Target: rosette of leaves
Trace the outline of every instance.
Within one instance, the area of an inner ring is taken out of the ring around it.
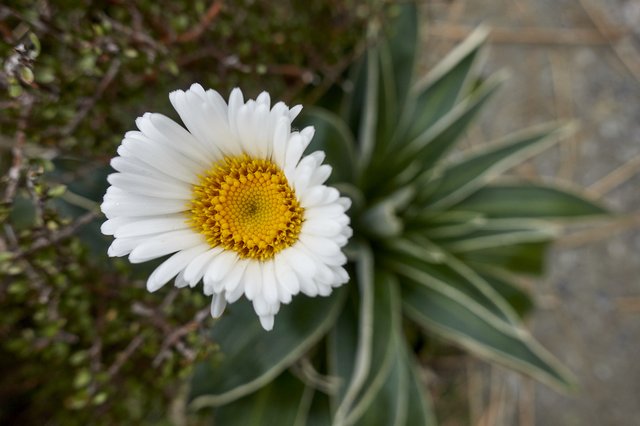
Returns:
[[[351,68],[352,91],[346,93],[336,89],[321,102],[330,109],[308,108],[301,125],[315,125],[314,148],[324,150],[333,169],[333,181],[355,201],[350,212],[355,232],[349,247],[352,281],[325,299],[296,298],[280,312],[275,330],[266,334],[254,319],[249,304],[236,304],[212,329],[212,337],[220,344],[220,355],[199,367],[192,383],[191,408],[213,408],[216,424],[343,425],[422,425],[435,423],[414,350],[416,335],[434,335],[485,360],[501,364],[558,388],[572,387],[571,374],[531,337],[521,321],[532,300],[513,281],[517,274],[541,274],[545,250],[556,234],[558,222],[605,214],[605,209],[573,192],[536,182],[500,179],[499,175],[552,145],[571,129],[553,123],[522,131],[450,160],[447,155],[502,82],[500,75],[481,78],[476,66],[487,31],[477,30],[433,69],[422,84],[412,85],[412,72],[416,54],[417,24],[415,6],[408,4],[394,7],[389,25],[383,27],[361,61]]]

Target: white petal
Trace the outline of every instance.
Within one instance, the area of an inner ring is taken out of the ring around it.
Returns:
[[[296,105],[289,110],[289,119],[292,121],[297,117],[302,110],[303,109],[302,105]]]
[[[301,234],[307,234],[317,236],[332,237],[339,234],[344,228],[334,221],[330,220],[316,219],[306,219],[302,225]]]
[[[340,252],[340,248],[332,239],[328,238],[301,233],[299,236],[299,240],[310,253],[316,254],[322,256],[333,256]]]
[[[188,281],[184,278],[184,270],[181,270],[176,277],[174,283],[175,287],[179,288],[183,288],[189,285]]]
[[[189,249],[177,252],[166,260],[158,267],[154,271],[149,277],[147,281],[147,287],[148,291],[153,292],[157,290],[163,286],[185,268],[192,259],[205,251],[210,247],[206,244],[201,244]]]
[[[210,263],[218,254],[222,252],[221,248],[216,247],[209,250],[201,254],[193,259],[185,269],[184,276],[186,281],[188,281],[191,287],[195,286],[202,278],[205,272],[207,267]]]
[[[180,230],[178,231],[168,232],[151,238],[134,248],[129,256],[130,263],[140,263],[178,251],[188,249],[204,242],[203,236],[190,230]]]
[[[119,238],[114,240],[108,249],[107,254],[111,257],[119,257],[124,256],[128,254],[136,247],[149,239],[145,235],[144,237],[124,238]]]
[[[289,120],[285,118],[280,118],[275,127],[273,142],[273,152],[272,157],[276,164],[283,170],[285,166],[286,153],[288,140],[290,136],[291,124]]]
[[[278,294],[278,289],[276,279],[274,273],[274,266],[273,261],[267,261],[262,264],[263,283],[262,290],[262,294],[265,300],[269,305],[273,305],[279,301]]]
[[[168,199],[163,199],[155,197],[136,196],[129,199],[111,200],[105,199],[101,206],[101,209],[109,219],[118,216],[125,216],[129,217],[146,216],[153,214],[168,214],[181,212],[187,210],[184,200]]]
[[[247,299],[252,300],[258,296],[261,292],[262,286],[262,275],[261,270],[260,263],[256,261],[250,261],[247,266],[247,268],[243,277],[245,295]]]
[[[280,253],[280,257],[300,276],[306,276],[310,277],[316,274],[316,266],[313,261],[307,256],[306,252],[302,251],[300,245],[296,244],[285,250]]]
[[[265,315],[259,317],[261,325],[262,325],[263,329],[267,331],[271,331],[273,329],[274,321],[274,315]]]
[[[287,293],[291,295],[295,295],[299,293],[300,289],[299,281],[296,275],[288,264],[277,255],[274,259],[275,272],[276,278],[278,282],[282,289]]]
[[[188,228],[190,227],[185,216],[181,214],[176,215],[168,215],[155,218],[146,219],[138,221],[130,222],[119,227],[114,234],[117,238],[138,236],[156,233],[174,231]]]
[[[171,183],[152,178],[121,173],[113,173],[106,178],[110,184],[136,194],[153,197],[168,199],[190,200],[192,196],[191,188],[187,185],[175,181]]]
[[[215,294],[212,296],[211,307],[211,316],[214,318],[219,318],[223,313],[227,303],[224,292],[220,294]]]
[[[243,290],[242,286],[238,284],[242,283],[241,282],[249,261],[245,260],[238,260],[233,266],[227,275],[226,279],[224,281],[224,290],[228,293],[234,292],[239,287]]]
[[[105,235],[112,235],[122,226],[130,221],[130,218],[120,217],[115,217],[104,222],[101,226],[101,232]]]
[[[238,260],[237,254],[233,251],[225,250],[218,255],[211,263],[206,273],[212,281],[219,281],[225,278],[225,277],[229,272]]]

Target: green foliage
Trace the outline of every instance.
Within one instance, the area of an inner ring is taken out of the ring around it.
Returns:
[[[254,390],[257,376],[244,378],[223,394],[243,398],[233,402],[214,393],[201,395],[208,383],[229,383],[256,366],[265,371],[262,359],[247,367],[246,353],[224,359],[218,368],[195,375],[192,386],[199,391],[191,408],[216,406],[225,419],[244,418],[251,413],[249,424],[327,424],[344,425],[422,425],[435,423],[418,360],[423,343],[438,339],[484,359],[507,366],[560,389],[573,387],[572,375],[531,337],[521,319],[533,304],[529,296],[517,285],[517,273],[541,274],[546,247],[558,233],[557,219],[570,220],[605,215],[605,209],[573,192],[536,183],[495,178],[552,145],[569,132],[568,126],[547,125],[529,129],[462,155],[457,161],[447,160],[447,155],[499,86],[502,76],[481,77],[476,67],[487,32],[480,28],[445,58],[418,87],[410,88],[416,44],[416,11],[413,3],[391,6],[381,32],[375,22],[369,27],[370,48],[349,72],[352,90],[341,94],[332,90],[322,102],[340,115],[317,106],[301,118],[319,130],[309,150],[322,149],[338,169],[333,182],[355,202],[350,211],[355,234],[347,250],[354,269],[345,304],[334,304],[342,310],[337,316],[322,303],[291,302],[305,307],[300,316],[278,318],[278,326],[286,332],[304,318],[323,314],[331,323],[324,339],[310,332],[309,336],[316,344],[298,359],[297,349],[270,361],[272,373],[281,375],[248,397],[245,390]],[[226,333],[247,328],[233,312],[217,325]],[[279,390],[293,392],[290,406],[282,407],[271,397]],[[259,348],[268,335],[251,337]],[[300,381],[297,385],[290,372]]]
[[[185,412],[180,401],[186,398],[185,379],[191,375],[196,361],[221,358],[216,341],[224,339],[202,332],[209,324],[208,303],[197,293],[149,295],[143,283],[152,267],[106,260],[106,239],[99,233],[97,206],[105,192],[108,163],[124,133],[134,127],[134,118],[149,110],[171,113],[166,94],[196,81],[224,92],[238,85],[251,97],[266,89],[291,103],[303,102],[319,88],[328,87],[351,62],[370,9],[363,0],[269,1],[265,0],[172,2],[136,1],[95,1],[80,5],[73,1],[39,2],[16,0],[0,4],[0,171],[0,310],[0,424],[179,424]]]

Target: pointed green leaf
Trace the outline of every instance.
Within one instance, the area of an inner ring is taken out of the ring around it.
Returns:
[[[558,235],[558,227],[546,222],[535,220],[523,220],[509,220],[502,225],[500,220],[489,220],[481,227],[474,229],[469,229],[468,232],[458,235],[441,237],[433,236],[434,243],[456,254],[464,252],[482,250],[490,248],[515,245],[524,243],[539,242],[545,242],[553,240]]]
[[[266,426],[277,424],[282,425],[305,426],[314,391],[288,372],[285,372],[264,387],[252,394],[216,409],[215,414],[215,424],[223,425]]]
[[[325,394],[320,392],[314,392],[312,403],[309,411],[305,426],[333,426],[329,397]]]
[[[407,406],[407,425],[413,425],[436,426],[437,424],[432,403],[428,394],[425,389],[425,385],[420,379],[420,373],[416,358],[405,348],[407,363],[409,367],[409,386]]]
[[[485,104],[495,92],[502,80],[501,75],[495,75],[484,83],[470,96],[458,104],[426,131],[400,148],[398,152],[388,156],[381,156],[379,164],[370,173],[369,188],[377,189],[377,193],[386,193],[392,188],[412,182],[420,176],[432,176],[432,169],[454,145]]]
[[[355,156],[355,144],[352,133],[340,117],[327,110],[317,107],[311,107],[305,109],[296,122],[300,127],[311,126],[315,127],[315,134],[306,152],[311,152],[319,150],[323,151],[326,155],[325,163],[331,165],[333,169],[329,182],[353,182],[354,176],[354,171],[353,167]]]
[[[485,248],[477,250],[458,253],[457,256],[467,263],[490,266],[498,268],[502,268],[509,271],[520,273],[530,274],[538,276],[542,274],[544,270],[546,251],[549,245],[549,241],[536,242],[497,247]]]
[[[274,329],[269,333],[262,329],[250,303],[241,301],[228,308],[228,313],[214,326],[211,334],[214,341],[220,345],[222,359],[213,359],[197,366],[192,383],[191,395],[193,408],[198,408],[225,404],[255,391],[271,381],[296,360],[321,338],[334,323],[343,304],[347,288],[336,289],[328,298],[311,298],[299,296],[289,305],[283,306],[277,317]]]
[[[422,84],[423,88],[418,91],[410,108],[411,113],[405,114],[412,124],[410,133],[406,136],[410,139],[414,138],[423,133],[443,117],[448,114],[458,100],[466,91],[473,68],[475,62],[487,37],[488,33],[486,28],[482,27],[475,31],[462,43],[453,50],[426,76],[426,81]]]
[[[533,301],[529,293],[520,286],[515,283],[508,275],[495,270],[486,269],[476,270],[476,272],[504,298],[511,306],[521,318],[523,317],[531,311],[534,305]]]
[[[465,298],[483,308],[487,316],[493,316],[496,321],[502,321],[506,323],[512,323],[517,320],[517,316],[495,290],[471,270],[449,255],[445,254],[442,262],[437,264],[427,262],[422,259],[414,257],[405,252],[399,255],[395,253],[389,254],[387,262],[388,266],[398,274],[403,277],[416,280],[439,291],[454,290],[462,294]]]
[[[453,288],[443,291],[416,280],[408,279],[403,282],[403,302],[406,314],[419,324],[446,340],[458,345],[481,357],[517,370],[545,383],[565,389],[572,386],[571,375],[548,352],[532,339],[526,330],[500,321],[496,321],[494,316],[486,315],[486,310]]]
[[[386,35],[388,42],[393,72],[393,79],[396,97],[396,106],[404,105],[405,99],[412,81],[415,59],[418,34],[418,11],[415,3],[408,2],[403,4],[396,4],[391,6],[389,14],[392,15],[390,24],[384,28],[389,32]]]
[[[559,128],[555,124],[535,127],[509,136],[496,144],[489,144],[474,152],[446,168],[441,176],[424,189],[429,194],[425,204],[431,209],[442,209],[462,199],[484,184],[490,179],[523,162],[546,149],[572,131],[573,126],[566,126]],[[435,192],[429,189],[430,185],[436,185]]]
[[[375,396],[386,380],[393,362],[393,341],[398,340],[400,304],[395,281],[391,275],[377,271],[372,287],[371,323],[360,321],[356,330],[351,324],[356,323],[355,313],[353,309],[345,309],[329,339],[332,375],[343,378],[344,382],[336,396],[337,407],[335,422],[352,423],[366,412]],[[367,359],[368,367],[365,375],[360,367],[363,359],[361,355],[364,351],[368,351]],[[370,334],[371,338],[367,347],[362,346],[367,343],[361,337],[365,334]],[[364,319],[361,311],[359,316]]]
[[[532,183],[509,183],[505,182],[490,184],[480,189],[456,205],[455,209],[479,212],[491,218],[576,218],[588,216],[596,216],[608,214],[606,209],[597,204],[571,192],[555,187]]]
[[[384,383],[376,393],[371,402],[359,420],[355,424],[359,426],[403,426],[407,424],[407,416],[409,392],[409,367],[403,353],[399,350],[405,342],[397,338],[387,344],[393,347],[392,365]]]
[[[376,152],[383,152],[390,142],[392,136],[401,117],[402,107],[405,103],[409,88],[412,80],[415,58],[415,52],[417,40],[418,24],[416,5],[412,3],[390,5],[388,12],[389,22],[383,27],[384,35],[378,46],[380,65],[380,76],[378,134]]]

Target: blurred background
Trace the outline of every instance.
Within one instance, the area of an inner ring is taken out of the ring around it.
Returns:
[[[426,71],[477,25],[483,23],[492,27],[486,70],[508,69],[509,79],[466,137],[468,148],[516,129],[551,120],[577,120],[580,127],[575,135],[517,170],[519,175],[582,188],[618,213],[612,220],[567,230],[549,254],[547,275],[545,279],[523,283],[535,296],[537,307],[529,322],[535,336],[576,374],[580,387],[574,395],[562,395],[514,374],[473,361],[445,363],[442,367],[454,376],[439,391],[468,398],[469,424],[494,425],[633,425],[640,416],[640,365],[637,361],[640,341],[640,0],[599,1],[589,0],[494,0],[485,2],[455,1],[425,2],[423,6],[423,41],[422,73]],[[440,419],[446,424],[468,424],[456,418],[456,411],[466,407],[441,407]]]
[[[105,258],[109,240],[97,233],[101,216],[96,207],[106,187],[109,160],[125,131],[132,129],[134,118],[149,110],[175,117],[167,98],[168,92],[196,81],[225,93],[240,85],[250,97],[266,89],[275,97],[291,103],[313,104],[332,84],[345,84],[343,73],[363,49],[364,23],[379,12],[364,0],[269,1],[265,0],[172,2],[82,1],[11,1],[0,4],[0,173],[0,222],[0,421],[9,424],[40,424],[43,417],[55,424],[81,424],[100,415],[107,425],[122,422],[165,424],[183,423],[184,387],[179,384],[197,360],[216,354],[215,342],[207,341],[208,305],[200,295],[169,291],[159,295],[147,295],[143,279],[155,265],[130,267],[127,262]],[[640,345],[640,53],[640,0],[499,0],[484,1],[420,1],[422,47],[418,73],[424,74],[480,23],[493,27],[485,64],[486,73],[507,68],[511,77],[465,137],[464,146],[469,149],[520,128],[553,120],[576,120],[580,126],[576,135],[516,170],[515,174],[584,189],[618,213],[610,221],[572,226],[550,251],[546,278],[521,282],[535,297],[538,306],[528,321],[536,337],[577,375],[580,386],[574,395],[563,395],[516,374],[472,359],[456,351],[433,361],[430,384],[440,421],[446,425],[627,425],[640,417],[640,367],[636,361]]]

